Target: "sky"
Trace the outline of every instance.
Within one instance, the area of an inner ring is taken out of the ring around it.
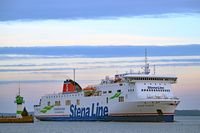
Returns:
[[[114,0],[103,0],[99,1],[95,0],[57,0],[56,2],[53,0],[19,0],[0,0],[0,47],[17,46],[68,46],[75,45],[79,46],[86,45],[92,46],[101,45],[158,45],[162,46],[171,45],[200,44],[200,31],[197,29],[200,29],[200,1],[196,0],[170,0],[166,1],[154,0]]]
[[[40,97],[46,94],[56,92],[60,92],[62,88],[62,83],[66,76],[70,76],[73,68],[78,68],[77,80],[84,86],[88,84],[99,83],[99,81],[107,75],[112,75],[118,72],[125,72],[131,69],[140,69],[143,63],[143,57],[144,47],[137,49],[134,47],[130,48],[127,46],[149,46],[150,63],[157,65],[158,73],[165,74],[176,74],[178,78],[178,82],[174,87],[174,94],[182,99],[178,109],[200,109],[199,103],[200,99],[199,95],[200,91],[199,88],[200,62],[199,46],[200,42],[200,0],[100,0],[0,0],[0,97],[0,112],[15,112],[16,107],[13,102],[18,88],[18,80],[21,80],[22,85],[22,94],[25,98],[26,102],[25,104],[29,110],[33,111],[33,105],[38,103]],[[89,57],[82,58],[81,53],[91,54]],[[58,47],[56,48],[47,46],[79,46],[77,47]],[[66,51],[71,48],[78,50],[71,53]],[[116,48],[112,47],[97,47],[100,46],[121,46]],[[102,51],[109,54],[101,57]],[[165,46],[158,50],[156,46]],[[55,55],[46,55],[46,52],[51,54],[56,53]],[[33,50],[32,46],[38,46]],[[91,53],[91,49],[96,49]],[[185,45],[189,47],[181,47]],[[90,46],[98,46],[96,47],[88,47]],[[63,55],[62,53],[68,53]]]
[[[0,108],[0,112],[10,112],[14,113],[16,110],[16,106],[14,102],[16,94],[17,94],[20,80],[21,95],[25,98],[25,105],[28,111],[33,111],[33,106],[38,104],[41,97],[47,94],[60,93],[62,90],[63,81],[67,78],[73,78],[73,69],[76,68],[76,80],[80,85],[83,88],[89,85],[98,84],[105,78],[105,76],[113,77],[117,73],[125,73],[130,71],[135,72],[141,71],[141,68],[144,64],[144,57],[140,56],[138,57],[134,56],[130,57],[115,57],[117,56],[109,57],[73,57],[67,58],[66,56],[44,55],[20,55],[0,54],[0,104],[2,108]],[[149,64],[150,62],[151,73],[153,73],[153,65],[157,66],[156,67],[155,73],[159,75],[176,75],[178,78],[177,83],[172,86],[173,95],[180,98],[180,103],[176,109],[183,110],[200,109],[200,103],[199,105],[200,98],[199,96],[200,92],[200,88],[199,90],[200,83],[198,79],[200,78],[200,55],[188,56],[148,56]]]
[[[86,46],[44,47],[0,47],[0,106],[1,104],[0,112],[9,112],[14,113],[16,109],[15,103],[13,102],[18,91],[19,80],[21,84],[21,94],[25,99],[25,106],[29,111],[33,111],[33,106],[38,104],[41,97],[47,94],[58,93],[62,91],[63,81],[67,78],[73,78],[73,69],[76,68],[76,80],[83,88],[89,85],[98,84],[106,76],[112,77],[117,73],[125,73],[130,71],[135,72],[141,71],[141,68],[144,64],[144,53],[145,47],[148,51],[148,60],[150,64],[151,72],[153,74],[153,65],[156,65],[156,74],[161,75],[174,75],[178,77],[178,82],[172,86],[173,94],[179,98],[181,102],[176,109],[183,110],[187,110],[196,109],[200,110],[199,98],[200,91],[199,87],[200,83],[198,79],[200,78],[200,45],[181,45],[179,46],[100,46]]]

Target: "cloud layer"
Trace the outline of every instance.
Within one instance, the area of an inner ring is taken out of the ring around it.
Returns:
[[[169,0],[165,1],[157,0],[99,0],[58,0],[27,0],[0,0],[0,21],[12,20],[25,19],[84,19],[105,18],[134,16],[149,15],[159,15],[173,13],[200,13],[200,0]]]

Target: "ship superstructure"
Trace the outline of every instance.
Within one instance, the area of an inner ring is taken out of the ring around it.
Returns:
[[[90,120],[88,121],[163,121],[170,122],[174,121],[174,113],[175,109],[180,102],[178,98],[173,95],[172,88],[172,84],[176,83],[177,77],[173,76],[150,74],[149,65],[147,61],[147,56],[145,56],[145,63],[143,72],[135,73],[131,72],[122,74],[117,74],[112,78],[107,77],[99,83],[101,84],[89,86],[85,88],[81,88],[79,84],[74,80],[68,79],[64,81],[62,93],[45,95],[40,100],[39,105],[34,105],[35,113],[35,117],[40,120],[59,121],[64,121],[66,120],[73,121],[77,120],[82,121]]]

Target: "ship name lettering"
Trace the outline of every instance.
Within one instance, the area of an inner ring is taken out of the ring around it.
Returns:
[[[164,89],[164,87],[160,86],[155,86],[157,87],[153,86],[148,86],[148,89]]]
[[[96,106],[93,102],[91,107],[77,107],[77,105],[73,105],[73,103],[70,107],[70,117],[101,117],[108,116],[108,107],[106,106],[100,106],[99,103],[96,103]]]

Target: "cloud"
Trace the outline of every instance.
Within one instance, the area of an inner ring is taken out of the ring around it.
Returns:
[[[200,13],[200,0],[169,0],[165,1],[159,0],[19,0],[0,0],[0,21],[24,19],[88,19],[101,18],[124,17],[130,16],[153,15],[159,15],[173,13]]]
[[[52,63],[49,63],[45,64],[34,64],[30,65],[22,64],[16,64],[10,65],[12,64],[6,65],[0,65],[0,73],[9,72],[27,72],[37,74],[50,74],[50,75],[54,74],[58,75],[59,74],[63,74],[63,72],[67,70],[71,70],[75,67],[71,66],[71,64],[59,63],[54,64]],[[130,59],[122,58],[118,58],[117,57],[118,61],[112,60],[117,58],[110,58],[106,61],[103,61],[107,59],[105,58],[101,58],[97,59],[98,61],[92,60],[94,61],[88,62],[82,62],[81,59],[75,63],[77,67],[78,70],[87,70],[105,68],[109,68],[107,69],[116,68],[130,68],[135,67],[133,68],[141,67],[144,65],[144,61],[143,58],[137,57],[135,61],[134,59],[136,58],[128,58]],[[184,56],[179,58],[175,57],[167,58],[168,57],[163,57],[158,59],[157,57],[150,57],[151,59],[149,60],[150,64],[153,64],[157,66],[200,66],[200,60],[199,56],[193,56],[189,59],[184,59]]]
[[[200,45],[198,44],[196,45],[184,45],[164,46],[67,46],[37,47],[0,47],[0,58],[1,60],[10,59],[14,58],[14,59],[18,58],[29,58],[33,58],[38,59],[39,57],[42,58],[53,58],[66,57],[64,58],[71,57],[91,57],[93,58],[98,57],[96,58],[103,57],[126,57],[139,56],[143,56],[145,47],[149,52],[150,57],[151,56],[181,56],[185,55],[186,56],[188,55],[193,56],[200,55]],[[18,56],[17,57],[18,54],[22,56]],[[23,56],[24,54],[26,56],[24,57]],[[14,53],[14,56],[10,56],[13,55]],[[77,56],[80,55],[82,56]]]

